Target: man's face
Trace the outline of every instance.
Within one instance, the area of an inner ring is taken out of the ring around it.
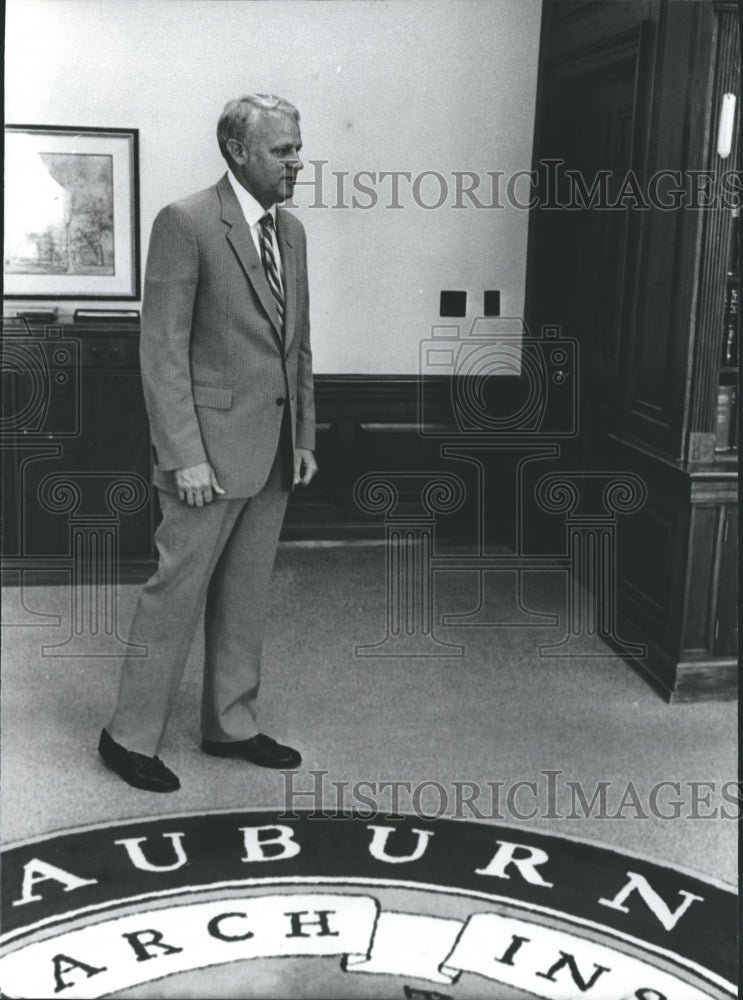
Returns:
[[[229,148],[234,160],[233,171],[239,180],[264,208],[290,198],[293,192],[296,175],[303,165],[298,155],[302,145],[299,125],[292,116],[285,114],[268,114],[261,116],[249,140],[243,143],[231,142]]]

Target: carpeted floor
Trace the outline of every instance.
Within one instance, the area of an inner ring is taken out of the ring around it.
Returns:
[[[439,640],[463,645],[463,656],[429,656],[415,637],[407,639],[407,657],[358,656],[354,647],[379,642],[386,633],[385,567],[383,547],[283,547],[277,557],[261,693],[263,730],[300,748],[305,762],[294,778],[294,792],[317,791],[328,806],[363,808],[362,793],[389,812],[390,794],[372,783],[400,781],[398,811],[485,818],[607,844],[729,881],[736,880],[736,824],[721,814],[735,811],[722,797],[722,786],[736,777],[736,705],[707,703],[669,707],[637,674],[596,639],[587,640],[585,656],[569,658],[540,655],[539,645],[557,642],[564,634],[565,580],[561,572],[529,572],[523,579],[523,603],[536,613],[558,615],[558,624],[539,628],[516,604],[514,573],[487,574],[487,619],[521,627],[436,628]],[[103,766],[96,752],[99,731],[110,715],[118,684],[117,657],[61,657],[41,648],[63,641],[69,629],[70,590],[63,586],[3,590],[7,620],[14,625],[21,615],[45,624],[4,629],[2,728],[2,831],[4,843],[95,822],[202,810],[281,807],[288,801],[284,776],[236,762],[206,757],[199,749],[198,710],[202,645],[195,642],[161,756],[182,780],[180,792],[162,797],[129,788]],[[436,574],[436,616],[471,610],[478,603],[475,573],[442,571]],[[139,588],[119,587],[120,635],[125,635]],[[577,782],[588,803],[603,781],[607,806],[601,819],[597,807],[582,809],[576,786]],[[32,613],[61,616],[59,627],[34,619]],[[309,808],[314,802],[308,795],[293,800],[296,808]]]

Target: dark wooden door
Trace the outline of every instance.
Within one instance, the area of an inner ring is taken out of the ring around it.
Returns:
[[[630,252],[632,209],[621,204],[620,196],[632,169],[636,98],[636,52],[626,58],[582,72],[557,72],[551,77],[545,99],[547,110],[541,156],[545,177],[548,169],[556,181],[549,199],[559,207],[540,207],[534,252],[538,259],[536,301],[540,324],[559,325],[563,337],[576,339],[578,346],[578,413],[580,433],[573,443],[562,444],[563,462],[570,467],[591,468],[597,443],[618,403],[620,354],[629,283],[632,279]]]

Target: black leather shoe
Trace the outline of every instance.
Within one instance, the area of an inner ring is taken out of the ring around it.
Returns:
[[[259,766],[271,768],[285,768],[289,769],[298,767],[301,762],[301,755],[293,748],[280,744],[269,736],[260,733],[250,739],[242,741],[230,742],[221,742],[206,740],[202,740],[202,749],[205,753],[222,758],[231,757],[241,758]]]
[[[176,775],[165,766],[158,756],[150,757],[127,749],[115,742],[104,727],[101,733],[99,744],[99,752],[105,763],[127,782],[134,787],[155,792],[170,792],[180,788],[180,782]]]

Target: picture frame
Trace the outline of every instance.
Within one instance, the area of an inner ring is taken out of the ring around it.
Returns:
[[[5,125],[6,196],[4,270],[4,299],[114,299],[127,300],[140,298],[140,256],[138,166],[138,129],[33,125]]]

